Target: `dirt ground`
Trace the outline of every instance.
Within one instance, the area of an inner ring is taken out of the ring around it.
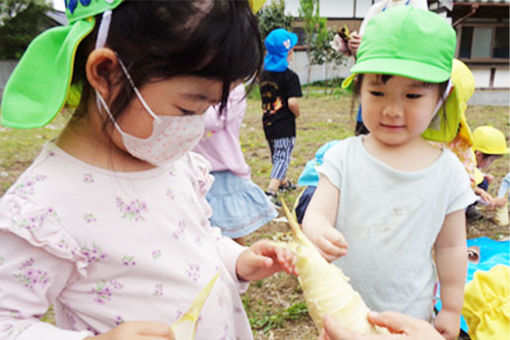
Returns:
[[[256,340],[316,339],[317,332],[306,311],[301,291],[296,278],[280,272],[273,277],[252,283],[247,292],[243,294],[243,299],[255,336]],[[288,175],[295,183],[307,161],[313,158],[315,151],[327,141],[344,138],[352,134],[354,122],[351,112],[351,99],[345,96],[330,96],[312,97],[301,100],[301,116],[298,120],[298,134],[297,141]],[[65,123],[65,117],[56,120],[45,128],[27,131],[16,131],[0,127],[0,194],[1,196],[38,153],[42,144],[56,136]],[[259,101],[250,99],[241,134],[241,143],[246,159],[252,170],[252,180],[264,189],[267,184],[271,167],[268,148],[261,129]],[[467,113],[468,121],[472,128],[489,123],[503,130],[508,141],[509,132],[508,107],[469,106]],[[485,236],[498,240],[507,239],[510,234],[508,226],[497,226],[492,219],[494,211],[484,207],[483,212],[486,217],[477,221],[468,221],[466,228],[468,238]],[[273,221],[258,230],[247,238],[249,244],[261,238],[284,239],[288,236],[289,229],[286,223]],[[497,160],[491,167],[491,172],[495,177],[495,181],[491,184],[490,193],[495,194],[502,178],[509,172],[509,159],[508,155]],[[284,195],[285,200],[290,204],[294,202],[299,190]],[[52,322],[51,312],[45,319]]]

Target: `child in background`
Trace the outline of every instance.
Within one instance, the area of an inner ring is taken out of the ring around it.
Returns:
[[[214,181],[211,188],[205,197],[212,209],[212,215],[210,220],[211,226],[218,226],[222,231],[223,235],[235,239],[239,244],[244,244],[243,237],[254,231],[274,218],[278,215],[273,205],[262,190],[250,180],[250,169],[244,158],[239,141],[239,132],[247,106],[245,89],[243,84],[239,84],[236,88],[231,91],[225,111],[220,115],[217,107],[210,107],[205,114],[205,135],[193,150],[206,158],[211,164]]]
[[[510,191],[510,172],[506,174],[506,175],[502,181],[498,190],[497,197],[494,199],[495,203],[496,210],[494,219],[497,224],[501,226],[508,226],[509,222],[508,199]]]
[[[438,277],[441,285],[443,308],[434,321],[435,328],[447,339],[453,339],[458,335],[467,263],[464,209],[475,200],[467,174],[457,157],[446,149],[439,149],[429,144],[422,136],[440,107],[447,92],[456,42],[455,32],[445,20],[431,12],[410,7],[398,6],[376,16],[369,22],[357,55],[358,59],[351,72],[357,74],[355,89],[359,94],[363,110],[363,119],[370,133],[364,136],[350,137],[336,144],[325,154],[323,165],[319,167],[320,180],[303,220],[303,229],[325,258],[341,268],[373,311],[393,310],[431,322],[436,274],[432,257],[434,251]]]
[[[204,197],[212,183],[208,163],[202,156],[189,152],[203,134],[204,112],[211,105],[219,103],[224,107],[231,87],[256,76],[262,60],[262,49],[256,21],[247,1],[114,1],[66,1],[69,25],[44,32],[30,46],[7,84],[2,103],[2,123],[7,126],[28,128],[42,126],[53,119],[65,102],[72,70],[74,74],[72,82],[83,86],[81,101],[75,113],[55,142],[48,143],[33,163],[0,200],[0,338],[88,340],[173,339],[169,326],[186,311],[195,297],[217,272],[221,273],[203,307],[195,339],[252,339],[252,333],[239,293],[245,281],[266,277],[280,270],[294,271],[293,258],[289,251],[262,240],[246,248],[225,237],[207,222],[212,210]],[[39,321],[50,305],[54,306],[56,326]]]
[[[491,126],[480,126],[473,131],[473,148],[476,160],[476,185],[474,189],[475,194],[479,196],[482,202],[492,207],[500,206],[488,192],[489,184],[493,181],[494,177],[487,172],[492,164],[495,160],[510,152],[507,146],[504,134],[499,130]],[[469,206],[466,212],[466,216],[471,219],[478,219],[483,218],[483,214],[477,208],[475,204]]]
[[[297,222],[301,224],[308,205],[316,189],[319,179],[319,175],[316,168],[323,163],[323,157],[326,151],[340,141],[334,140],[326,143],[317,150],[315,154],[315,158],[307,162],[298,180],[298,185],[306,188],[301,192],[297,198],[294,210],[296,215]]]
[[[278,28],[270,32],[265,40],[267,54],[264,60],[264,69],[260,76],[260,91],[262,103],[263,115],[262,119],[265,136],[270,148],[272,164],[271,179],[265,192],[275,205],[281,205],[278,199],[277,191],[295,190],[296,186],[287,179],[287,172],[296,138],[296,126],[295,119],[300,115],[298,100],[302,95],[300,83],[297,74],[288,68],[291,59],[293,55],[293,48],[297,42],[297,35],[282,28]]]
[[[480,196],[491,205],[493,205],[493,197],[487,196],[488,187],[495,177],[487,172],[495,160],[510,152],[510,150],[507,146],[504,134],[496,128],[491,126],[480,126],[473,131],[473,148],[475,152],[477,167],[480,171],[482,173],[483,179],[480,183],[477,183],[478,190],[475,190],[475,193]]]

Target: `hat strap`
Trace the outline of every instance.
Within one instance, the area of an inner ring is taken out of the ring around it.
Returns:
[[[108,35],[112,14],[112,10],[105,10],[107,11],[103,12],[102,19],[100,24],[96,41],[95,49],[97,49],[101,48],[105,46]]]
[[[451,79],[451,77],[448,81],[447,86],[445,91],[442,95],[437,104],[434,110],[434,112],[433,116],[435,116],[449,95],[453,87],[453,83]]]

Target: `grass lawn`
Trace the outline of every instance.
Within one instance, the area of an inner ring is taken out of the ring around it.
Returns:
[[[273,277],[253,283],[243,297],[256,339],[315,339],[317,335],[313,324],[307,315],[300,288],[295,278],[283,273],[279,273]],[[301,100],[301,116],[298,120],[298,133],[296,145],[288,174],[291,180],[296,181],[306,162],[313,157],[316,150],[324,143],[333,139],[341,139],[353,134],[355,116],[351,117],[351,98],[340,91],[331,96],[311,94],[309,98]],[[0,194],[1,196],[38,153],[44,142],[56,137],[67,119],[61,115],[47,127],[33,130],[12,130],[0,126]],[[247,161],[251,167],[253,181],[263,188],[268,184],[271,168],[270,155],[261,126],[261,114],[259,101],[254,92],[248,101],[248,108],[241,132],[241,144]],[[482,125],[490,124],[504,131],[508,141],[509,114],[508,107],[492,107],[470,106],[467,112],[468,122],[472,128]],[[487,218],[474,222],[468,222],[467,229],[469,238],[485,236],[495,239],[507,238],[510,234],[508,227],[498,227],[491,219],[494,212],[488,209],[484,212]],[[287,237],[289,228],[284,223],[272,222],[253,233],[248,239],[249,244],[261,238],[272,238],[281,239]],[[509,169],[509,155],[495,161],[491,168],[491,172],[495,177],[495,182],[490,185],[490,193],[495,195],[500,182]],[[284,195],[287,202],[292,205],[300,189]]]

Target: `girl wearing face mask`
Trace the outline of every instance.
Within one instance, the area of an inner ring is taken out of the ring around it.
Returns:
[[[188,309],[195,297],[216,273],[220,273],[203,307],[196,331],[196,339],[252,339],[252,334],[239,294],[247,281],[260,279],[282,270],[294,272],[291,252],[260,240],[247,249],[225,237],[207,221],[212,213],[205,196],[212,183],[208,163],[201,156],[189,152],[202,136],[204,111],[213,104],[225,105],[230,90],[242,81],[256,77],[262,54],[256,22],[247,1],[141,1],[66,1],[69,25],[45,32],[32,43],[7,85],[2,102],[2,125],[30,129],[50,122],[64,104],[71,83],[82,91],[76,111],[58,138],[48,143],[33,163],[0,200],[0,338],[33,339],[173,339],[169,326]],[[54,306],[56,326],[39,321],[50,305]]]

